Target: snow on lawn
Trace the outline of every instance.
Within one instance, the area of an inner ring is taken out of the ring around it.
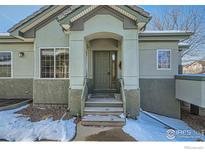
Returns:
[[[2,139],[10,141],[25,141],[46,140],[50,140],[67,141],[71,140],[75,135],[76,128],[76,124],[74,122],[75,118],[68,120],[61,120],[53,121],[52,119],[48,119],[36,122],[33,122],[29,121],[29,118],[24,117],[20,114],[16,114],[14,113],[24,108],[28,107],[29,106],[24,106],[17,109],[12,110],[2,111],[0,113],[0,139]]]
[[[205,136],[199,134],[187,125],[186,123],[181,120],[170,118],[167,117],[149,113],[150,114],[154,117],[160,121],[156,120],[150,117],[144,113],[140,111],[140,115],[137,120],[130,119],[126,119],[126,124],[123,128],[124,133],[125,132],[139,141],[195,141],[199,139],[200,139],[205,141]],[[172,129],[168,128],[163,124],[158,121],[165,123],[175,129]],[[167,132],[169,129],[169,133]]]

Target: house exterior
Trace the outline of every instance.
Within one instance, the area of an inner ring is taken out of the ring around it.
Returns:
[[[190,64],[184,65],[183,68],[183,73],[188,74],[205,74],[205,61],[201,60],[197,61],[196,61]]]
[[[180,118],[180,103],[175,97],[175,80],[174,76],[178,73],[181,61],[178,43],[188,38],[191,34],[190,32],[172,31],[146,31],[146,26],[151,18],[150,14],[144,10],[136,6],[86,6],[80,5],[62,6],[45,6],[25,19],[21,21],[8,30],[9,33],[0,36],[0,98],[33,98],[33,105],[42,106],[63,106],[68,107],[71,113],[83,115],[83,111],[85,107],[85,102],[88,98],[89,94],[106,91],[106,93],[118,92],[123,102],[123,112],[132,117],[138,116],[141,108],[148,111],[177,118]]]

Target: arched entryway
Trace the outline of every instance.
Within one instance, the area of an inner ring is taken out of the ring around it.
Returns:
[[[119,77],[120,79],[122,70],[121,65],[121,42],[122,38],[120,35],[113,33],[108,32],[104,32],[100,33],[95,33],[85,37],[86,42],[87,64],[87,66],[86,73],[89,80],[90,89],[93,91],[107,91],[111,90],[114,91],[118,89],[118,79]]]

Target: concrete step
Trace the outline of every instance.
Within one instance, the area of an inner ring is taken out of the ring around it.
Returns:
[[[122,101],[114,99],[115,98],[91,98],[87,100],[85,104],[86,107],[122,107],[123,105]]]
[[[91,115],[86,115],[88,116],[83,116],[81,123],[82,125],[89,126],[112,126],[121,127],[121,126],[125,125],[125,118],[121,118],[118,116],[109,115],[107,116]]]
[[[117,93],[119,91],[116,89],[95,89],[94,88],[93,93]]]
[[[123,107],[85,107],[84,110],[84,115],[119,115],[123,113]]]
[[[123,107],[123,106],[122,102],[89,102],[89,101],[85,103],[85,107]]]
[[[93,94],[89,94],[88,97],[89,98],[114,98],[114,93],[97,93]]]

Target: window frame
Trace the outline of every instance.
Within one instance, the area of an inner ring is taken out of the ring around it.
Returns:
[[[70,79],[70,69],[68,65],[69,70],[68,68],[68,74],[69,74],[67,78],[56,78],[55,72],[56,68],[55,70],[56,64],[56,55],[55,57],[56,48],[63,48],[68,49],[69,59],[68,58],[69,62],[70,65],[70,47],[39,47],[39,77],[37,78],[44,80],[65,80]],[[41,75],[41,49],[54,49],[54,77],[52,78],[42,78]]]
[[[3,52],[10,53],[11,55],[11,76],[9,77],[0,77],[0,79],[9,79],[13,78],[13,51],[0,51],[0,53]]]
[[[165,49],[157,49],[156,59],[157,61],[156,62],[156,66],[157,70],[164,71],[172,70],[172,53],[171,55],[172,51],[172,50],[167,48]],[[160,51],[168,51],[170,54],[170,68],[161,68],[157,67],[160,65],[158,65],[159,63],[158,62],[159,58],[158,60],[158,55]]]

